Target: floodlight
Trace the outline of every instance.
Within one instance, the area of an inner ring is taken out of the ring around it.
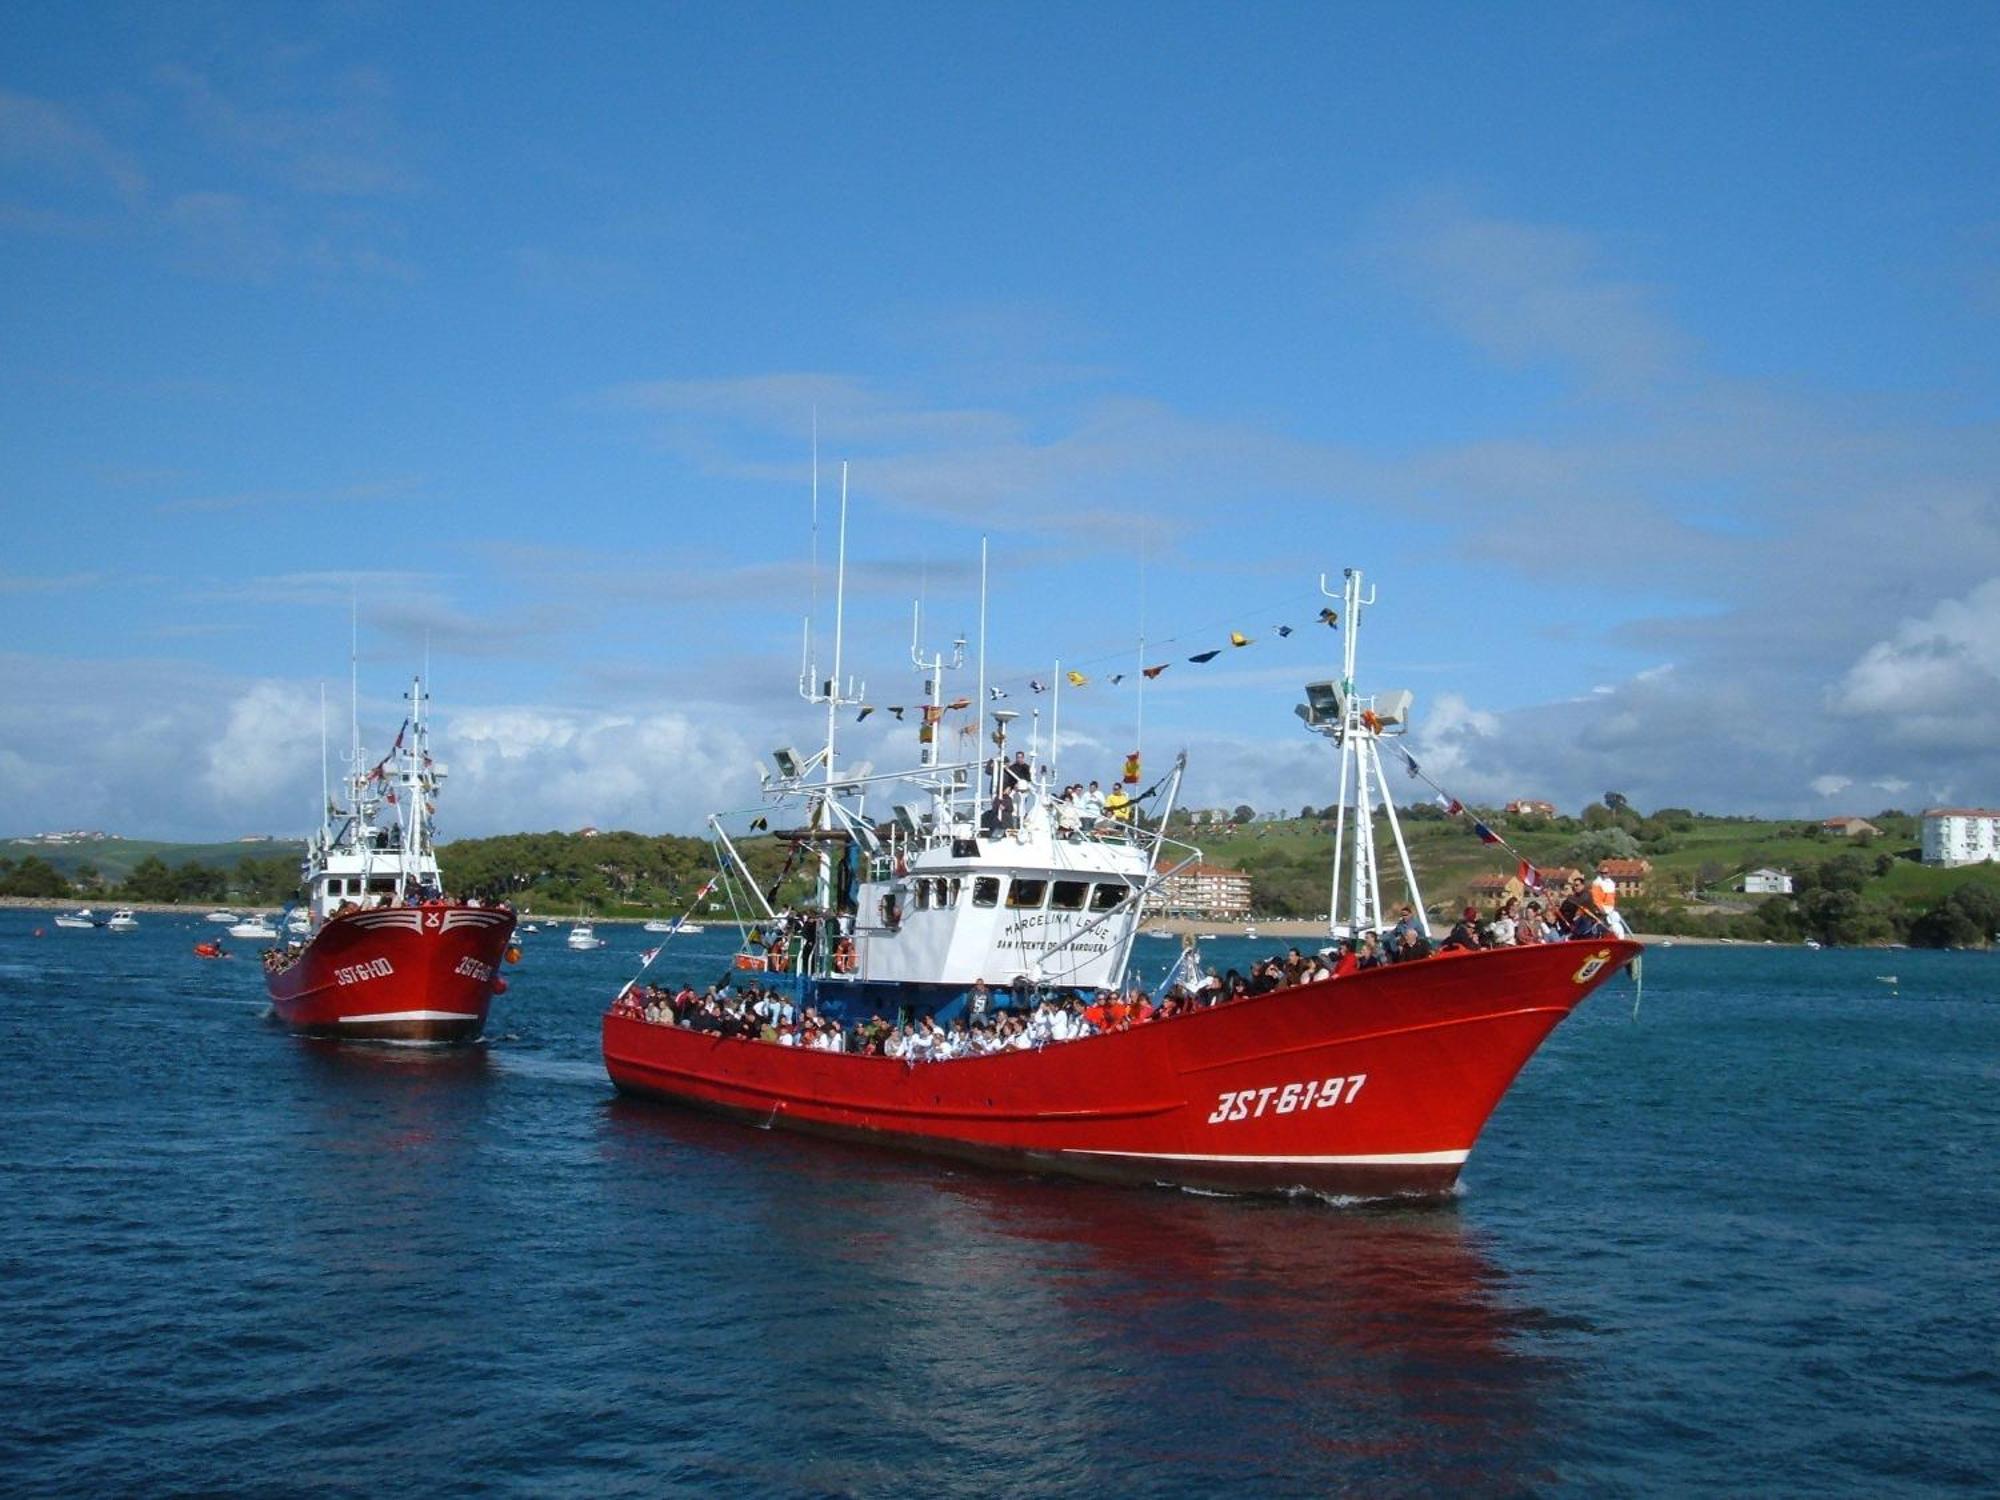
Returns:
[[[1376,696],[1375,709],[1377,718],[1383,726],[1408,726],[1413,702],[1413,693],[1405,688]]]
[[[784,777],[790,779],[798,777],[802,769],[797,750],[790,747],[782,747],[771,752],[771,757],[779,772]]]

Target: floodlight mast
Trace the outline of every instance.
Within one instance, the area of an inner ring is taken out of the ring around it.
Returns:
[[[1342,599],[1343,626],[1342,673],[1338,683],[1318,682],[1306,686],[1307,702],[1298,711],[1308,728],[1339,745],[1341,758],[1328,918],[1333,935],[1355,937],[1385,929],[1373,820],[1377,808],[1387,818],[1419,930],[1428,937],[1430,929],[1409,853],[1381,763],[1378,744],[1383,734],[1407,729],[1407,693],[1391,695],[1399,710],[1386,718],[1376,713],[1377,697],[1360,695],[1355,687],[1359,621],[1363,610],[1375,602],[1375,590],[1363,591],[1361,570],[1345,569],[1343,589],[1337,596],[1320,581],[1323,596]],[[1350,809],[1353,822],[1351,851],[1348,846]]]
[[[832,673],[822,681],[811,652],[809,619],[806,636],[805,665],[799,692],[810,703],[827,705],[826,742],[816,758],[823,772],[823,782],[817,790],[810,825],[813,832],[830,832],[835,823],[836,769],[835,745],[838,713],[842,708],[862,703],[866,687],[851,678],[842,681],[846,544],[846,527],[848,508],[848,465],[844,460],[841,467],[841,493],[836,566],[836,583]],[[816,898],[820,911],[831,911],[833,903],[832,860],[826,840],[816,841]],[[815,463],[814,485],[817,496],[817,472]]]

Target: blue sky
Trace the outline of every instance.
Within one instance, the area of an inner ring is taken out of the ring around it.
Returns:
[[[939,640],[973,624],[978,537],[992,538],[991,662],[998,681],[1136,650],[1142,626],[1170,660],[1246,631],[1257,645],[1162,677],[1143,705],[1148,760],[1190,749],[1195,801],[1278,807],[1331,800],[1328,754],[1290,716],[1298,682],[1329,670],[1333,637],[1268,631],[1311,616],[1320,573],[1360,565],[1383,591],[1363,644],[1367,679],[1416,689],[1420,754],[1466,800],[1525,795],[1801,815],[2000,796],[2000,17],[1988,6],[531,7],[13,5],[0,79],[0,833],[75,824],[172,837],[296,830],[315,798],[319,683],[344,691],[349,591],[360,600],[367,726],[392,732],[401,680],[431,651],[442,756],[455,765],[447,833],[590,824],[682,831],[748,797],[763,748],[810,737],[793,685],[809,580],[808,451],[817,414],[824,498],[852,462],[850,662],[880,704],[910,700],[909,605],[924,592]],[[1133,690],[1097,681],[1064,701],[1065,766],[1107,775],[1139,730]],[[887,766],[910,748],[879,718],[852,729],[855,751]]]

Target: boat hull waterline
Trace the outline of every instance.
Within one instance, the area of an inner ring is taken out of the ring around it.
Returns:
[[[720,1112],[757,1126],[849,1139],[1009,1168],[1089,1179],[1239,1193],[1307,1192],[1356,1198],[1449,1192],[1493,1109],[1547,1034],[1586,997],[1643,950],[1635,942],[1582,940],[1448,955],[1278,991],[1134,1028],[1033,1050],[922,1064],[785,1047],[607,1014],[603,1022],[604,1055],[611,1080],[624,1093]]]
[[[436,903],[415,907],[393,907],[350,912],[328,920],[292,965],[265,974],[275,1018],[289,1030],[302,1035],[357,1040],[442,1044],[474,1041],[482,1034],[493,994],[504,987],[500,969],[516,918],[506,910]]]

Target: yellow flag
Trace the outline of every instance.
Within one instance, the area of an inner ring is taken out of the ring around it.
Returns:
[[[1250,644],[1250,639],[1238,631],[1232,631],[1230,635],[1230,642],[1233,647],[1243,647]]]
[[[1088,679],[1080,671],[1071,670],[1066,673],[1068,682],[1074,687],[1081,687],[1087,684]]]

